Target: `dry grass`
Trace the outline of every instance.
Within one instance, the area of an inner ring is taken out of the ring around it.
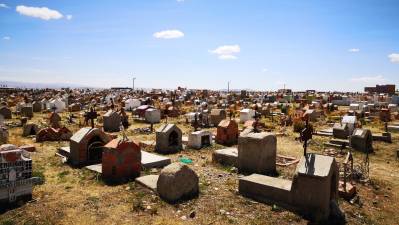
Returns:
[[[59,158],[55,154],[57,147],[68,145],[68,142],[34,143],[38,151],[32,155],[35,173],[45,175],[45,184],[34,187],[33,201],[18,208],[0,213],[0,224],[160,224],[278,224],[307,224],[308,222],[296,214],[283,210],[273,211],[270,205],[258,203],[240,196],[237,192],[238,186],[238,174],[230,172],[230,168],[212,163],[212,150],[224,147],[219,145],[197,151],[188,149],[170,156],[174,162],[183,156],[193,160],[192,168],[200,175],[200,196],[196,199],[177,205],[170,205],[164,202],[150,191],[132,182],[116,186],[106,186],[97,175],[85,169],[74,169],[61,163]],[[375,154],[370,155],[371,167],[371,184],[357,184],[362,206],[341,200],[340,207],[344,210],[349,224],[397,224],[399,217],[396,212],[399,205],[399,168],[395,150],[399,148],[399,134],[393,134],[394,143],[390,144],[378,142],[374,142]],[[300,157],[303,153],[302,144],[295,140],[296,135],[291,128],[286,130],[285,135],[278,137],[278,154]],[[19,145],[33,143],[32,138],[21,138],[22,128],[10,128],[10,143]],[[138,140],[155,140],[155,135],[134,134],[132,130],[139,127],[147,127],[149,125],[135,122],[126,133],[131,139]],[[323,137],[315,137],[310,144],[309,152],[322,152],[324,147],[320,144],[329,139]],[[291,178],[296,166],[289,167],[277,167],[281,177]],[[186,136],[192,129],[184,123],[184,119],[169,119],[169,121],[178,124]],[[36,114],[33,121],[45,120],[46,114]],[[372,123],[373,132],[381,132],[381,125]],[[354,153],[355,162],[360,162],[364,156],[360,153]],[[76,125],[67,125],[74,132],[80,128]],[[195,210],[195,216],[192,220],[188,215]],[[63,114],[63,121],[66,121],[67,114]],[[276,133],[282,130],[277,128]],[[270,125],[269,120],[264,121]],[[183,220],[184,215],[187,219]]]

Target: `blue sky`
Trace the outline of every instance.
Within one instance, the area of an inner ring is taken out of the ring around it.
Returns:
[[[362,90],[364,86],[387,83],[399,84],[399,1],[393,0],[332,1],[268,0],[168,0],[80,1],[67,0],[61,1],[0,1],[0,80],[51,83],[57,82],[81,84],[99,87],[122,86],[131,86],[133,75],[136,79],[136,87],[172,88],[177,87],[220,89],[227,87],[227,81],[231,80],[231,88],[247,88],[263,90],[275,90],[284,86],[297,90],[311,89],[322,90]]]

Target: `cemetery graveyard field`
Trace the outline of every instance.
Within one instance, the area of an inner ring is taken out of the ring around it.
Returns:
[[[69,146],[69,141],[47,141],[39,143],[34,141],[34,136],[22,137],[22,127],[11,125],[21,123],[14,114],[12,119],[6,121],[9,125],[9,138],[8,142],[18,146],[32,144],[37,148],[31,155],[33,163],[33,175],[44,179],[43,183],[34,187],[31,200],[25,204],[4,208],[0,213],[0,224],[173,224],[308,224],[309,220],[296,213],[287,210],[275,204],[266,204],[244,197],[238,193],[238,180],[241,176],[235,167],[222,165],[212,161],[212,154],[214,150],[227,148],[215,143],[211,146],[196,150],[188,148],[176,153],[167,155],[173,163],[183,159],[199,176],[199,195],[195,198],[174,204],[167,203],[153,192],[132,180],[121,184],[107,184],[102,180],[100,175],[85,168],[75,168],[62,162],[60,157],[56,155],[58,147]],[[338,199],[339,208],[344,212],[347,224],[398,224],[399,216],[396,212],[399,206],[399,162],[396,151],[399,147],[399,133],[392,133],[392,143],[373,141],[374,152],[369,155],[369,179],[365,181],[355,181],[357,192],[356,196],[350,200]],[[303,153],[303,144],[298,139],[300,133],[293,132],[293,126],[282,127],[278,123],[278,115],[272,121],[270,117],[263,117],[259,120],[266,125],[266,129],[277,135],[277,155],[289,156],[299,160]],[[165,123],[163,118],[160,123],[154,124],[154,132],[147,134],[138,131],[138,128],[149,128],[149,124],[132,118],[129,111],[129,126],[124,132],[130,140],[155,142],[155,130]],[[325,154],[332,148],[324,145],[331,137],[315,136],[308,143],[307,153]],[[176,118],[168,118],[168,122],[177,125],[182,131],[183,137],[187,137],[193,129],[183,115]],[[285,166],[276,165],[277,177],[293,180],[296,164]],[[82,127],[78,125],[80,119],[83,124],[83,117],[79,116],[73,124],[67,123],[69,113],[61,112],[62,123],[74,134]],[[374,133],[382,133],[385,125],[379,121],[372,121],[362,127],[368,128]],[[37,124],[46,123],[49,112],[37,112],[29,122]],[[311,123],[317,131],[328,128],[327,119],[331,120],[333,113],[327,117]],[[353,151],[355,167],[362,163],[366,155],[357,151]],[[346,154],[339,155],[340,149],[330,150],[339,164],[345,160]],[[159,174],[161,169],[149,169],[142,171],[142,175]],[[150,145],[144,148],[147,152],[154,152],[154,147]],[[97,119],[94,126],[102,126],[101,119]],[[203,129],[216,133],[216,127]],[[346,112],[347,108],[339,107],[338,112]],[[183,109],[188,112],[194,109],[188,106]],[[117,136],[122,137],[122,132],[114,132]],[[106,111],[97,111],[102,116]],[[243,129],[243,124],[239,122],[239,128]]]

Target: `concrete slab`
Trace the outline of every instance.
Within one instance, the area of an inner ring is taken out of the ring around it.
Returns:
[[[158,168],[166,166],[170,164],[171,163],[171,159],[170,158],[143,151],[141,151],[142,157],[141,155],[142,159],[141,162],[143,167],[148,169],[153,168]]]
[[[100,174],[102,173],[102,164],[96,164],[94,165],[93,165],[88,166],[84,167],[94,172],[96,172]]]
[[[284,203],[288,203],[292,201],[292,192],[291,194],[292,181],[258,174],[252,174],[252,175],[240,178],[239,181],[239,193],[245,196],[260,202],[269,203],[276,203],[284,206]]]
[[[227,148],[225,149],[215,150],[212,155],[212,160],[223,165],[228,165],[238,167],[238,149],[236,148]]]
[[[387,128],[388,128],[388,132],[399,132],[399,125],[388,125]]]
[[[171,159],[163,156],[161,156],[143,151],[142,152],[141,150],[142,158],[141,162],[143,167],[147,169],[156,168],[160,168],[168,165],[171,163]],[[101,174],[102,172],[102,164],[94,164],[96,165],[91,165],[84,167],[90,170]]]
[[[140,184],[154,191],[155,193],[157,190],[157,183],[159,176],[160,175],[146,175],[148,176],[144,176],[136,178],[135,181]]]

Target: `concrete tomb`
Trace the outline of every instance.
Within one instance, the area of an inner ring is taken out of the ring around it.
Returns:
[[[145,111],[144,115],[146,122],[154,124],[155,123],[159,123],[161,119],[161,114],[160,110],[152,108],[150,108]]]
[[[11,111],[8,107],[4,106],[3,106],[1,107],[0,108],[0,114],[4,116],[4,119],[10,119],[12,118],[12,114]]]
[[[31,200],[32,196],[32,189],[34,184],[38,183],[39,179],[35,177],[32,177],[32,161],[30,158],[28,153],[12,145],[2,145],[0,148],[0,205],[4,205],[10,203],[14,203],[20,200],[27,201]]]
[[[33,107],[30,105],[23,105],[25,106],[21,106],[20,110],[20,114],[22,117],[26,117],[31,118],[33,117]]]
[[[183,149],[182,142],[182,131],[176,125],[172,124],[165,124],[160,127],[156,132],[156,140],[155,151],[159,153],[166,154],[174,153],[178,152]]]
[[[121,119],[121,117],[117,112],[110,110],[108,112],[104,114],[103,119],[103,125],[104,131],[109,132],[116,132],[120,131]]]
[[[32,135],[36,135],[39,131],[39,129],[38,125],[31,123],[27,123],[23,125],[23,131],[22,136],[24,137]]]
[[[222,109],[212,109],[210,115],[210,123],[214,126],[218,126],[221,121],[225,119],[226,119],[226,110]]]
[[[285,208],[301,214],[307,217],[320,220],[327,219],[331,212],[331,205],[336,203],[338,196],[338,190],[339,172],[337,163],[333,157],[310,153],[301,158],[292,181],[258,174],[254,174],[239,179],[239,193],[247,197],[270,204],[277,204]]]
[[[41,112],[42,110],[42,105],[40,101],[34,101],[32,104],[33,112]]]
[[[350,146],[354,149],[365,153],[369,153],[373,152],[372,142],[373,140],[372,134],[370,130],[366,129],[356,129],[350,137]]]
[[[333,136],[334,138],[347,139],[349,135],[349,128],[347,123],[342,124],[338,123],[335,123],[333,127]]]
[[[68,128],[64,127],[57,128],[47,127],[47,128],[40,129],[36,135],[36,142],[51,141],[68,141],[72,137],[72,133]]]
[[[220,144],[229,146],[237,144],[239,134],[238,125],[234,120],[222,120],[218,125],[217,129],[216,140],[217,143]]]
[[[206,147],[212,145],[212,133],[208,131],[203,130],[199,131],[191,132],[188,138],[188,147],[196,149],[202,149],[200,148]]]
[[[101,130],[97,128],[83,128],[76,132],[70,139],[70,147],[69,151],[70,151],[69,159],[72,165],[79,166],[99,163],[102,159],[102,154],[103,146],[107,144],[112,138]]]
[[[251,109],[242,109],[240,112],[240,123],[244,123],[249,120],[253,119],[253,118],[255,115],[255,111]]]
[[[263,133],[255,133],[248,131],[242,132],[238,139],[238,167],[240,172],[247,173],[270,174],[274,174],[276,171],[276,161],[277,139],[275,135],[271,133],[261,132]]]
[[[102,158],[102,178],[106,180],[115,182],[126,181],[132,178],[140,177],[141,167],[141,152],[140,147],[138,143],[133,141],[117,139],[113,139],[113,140],[106,144],[103,149]]]
[[[52,113],[51,113],[49,117],[49,121],[50,127],[55,128],[60,128],[61,124],[60,126],[61,118],[58,113],[54,112]]]

